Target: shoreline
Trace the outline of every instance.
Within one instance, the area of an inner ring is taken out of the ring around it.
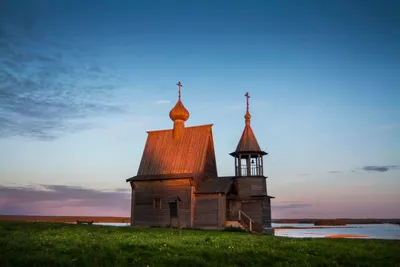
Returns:
[[[327,221],[327,219],[274,219],[271,223],[284,224],[312,224],[315,226],[299,227],[286,226],[278,227],[274,229],[322,229],[330,227],[335,228],[357,228],[361,226],[348,226],[354,224],[361,224],[365,225],[372,224],[387,224],[400,225],[400,219],[328,219],[332,222],[331,224],[315,225],[316,222]],[[130,223],[130,217],[95,216],[51,216],[29,215],[0,215],[0,221],[18,221],[41,222],[67,222],[88,221],[92,221],[95,223]],[[335,224],[335,222],[340,222],[344,224]]]
[[[100,216],[35,216],[13,215],[0,215],[0,221],[7,221],[30,222],[67,222],[88,221],[92,221],[95,223],[130,223],[130,217],[122,217]]]

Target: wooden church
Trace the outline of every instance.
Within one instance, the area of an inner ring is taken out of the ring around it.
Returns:
[[[173,123],[173,129],[149,131],[137,175],[128,179],[132,189],[131,206],[131,226],[170,226],[172,221],[170,215],[170,202],[178,201],[177,209],[180,227],[211,229],[218,229],[231,226],[244,228],[250,231],[261,232],[273,232],[271,225],[271,197],[267,193],[266,177],[263,168],[263,156],[268,154],[261,150],[251,127],[251,116],[249,112],[249,94],[246,93],[246,108],[244,129],[235,151],[229,154],[234,158],[235,166],[235,176],[223,177],[218,177],[214,148],[212,129],[213,124],[193,126],[185,126],[185,122],[189,119],[189,113],[181,101],[181,83],[178,82],[178,100],[175,106],[170,111],[169,116]]]

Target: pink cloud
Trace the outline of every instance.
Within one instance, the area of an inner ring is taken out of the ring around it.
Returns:
[[[30,187],[0,187],[0,214],[19,215],[37,215],[60,216],[66,216],[70,215],[77,216],[129,216],[130,204],[130,199],[129,190],[121,189],[117,189],[113,191],[102,191],[78,187],[51,185],[43,185],[41,189]]]

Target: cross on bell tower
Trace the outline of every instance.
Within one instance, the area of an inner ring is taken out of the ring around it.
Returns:
[[[249,113],[249,100],[250,96],[248,92],[247,91],[245,95],[246,99],[246,113]]]

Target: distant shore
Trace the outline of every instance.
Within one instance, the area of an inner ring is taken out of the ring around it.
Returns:
[[[348,218],[326,219],[316,218],[314,219],[273,219],[272,221],[273,223],[290,224],[313,224],[317,226],[343,226],[349,224],[384,224],[382,223],[396,224],[400,225],[400,218],[389,218],[385,219],[367,218],[357,218],[359,219]]]
[[[88,221],[92,221],[95,223],[130,223],[130,217],[120,217],[98,216],[36,216],[14,215],[0,215],[0,221],[18,221],[41,222],[65,222]],[[373,219],[375,218],[357,219],[340,218],[336,219],[276,219],[272,220],[273,223],[290,224],[313,224],[316,226],[344,226],[348,224],[380,224],[387,223],[396,224],[400,225],[400,218],[384,219]],[[281,228],[289,228],[287,227],[278,227]]]
[[[16,221],[39,222],[57,222],[70,223],[80,221],[92,221],[95,223],[129,223],[131,218],[127,217],[109,217],[103,216],[99,217],[95,216],[35,216],[13,215],[0,215],[0,221]]]

